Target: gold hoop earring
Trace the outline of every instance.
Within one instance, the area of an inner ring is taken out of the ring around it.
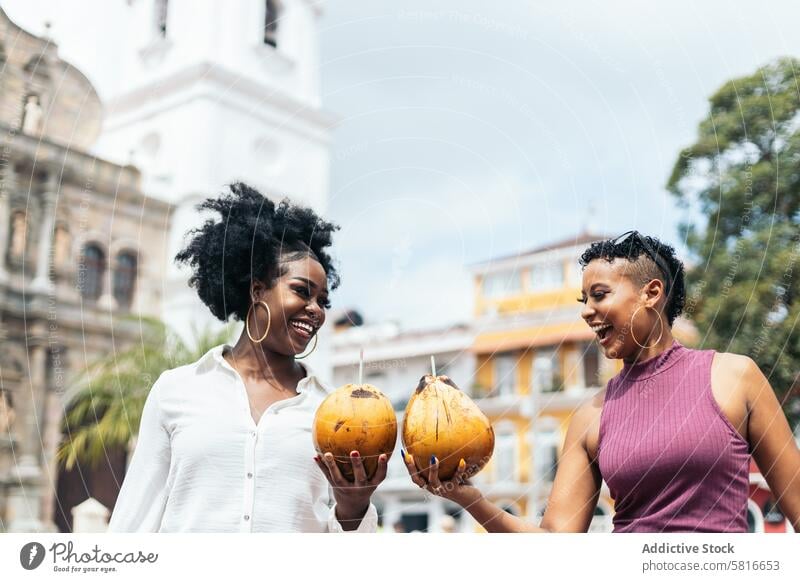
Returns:
[[[653,347],[658,344],[662,337],[663,337],[664,327],[663,319],[659,311],[652,307],[645,305],[640,305],[633,313],[631,317],[630,324],[631,337],[638,346],[643,349],[648,349]],[[656,341],[650,346],[645,346],[639,343],[635,336],[633,329],[633,320],[636,314],[642,307],[652,309],[657,313],[659,319],[660,327],[660,333]]]
[[[313,353],[317,346],[318,336],[315,332],[315,334],[313,337],[314,341],[314,347],[307,354],[300,356],[295,356],[295,360],[302,359],[303,359],[307,357],[312,353]]]
[[[258,301],[253,303],[252,303],[247,313],[246,320],[246,332],[250,340],[256,343],[261,343],[267,336],[270,329],[271,323],[271,312],[269,307],[267,303],[263,301]],[[267,312],[268,318],[266,329],[263,335],[258,339],[253,338],[250,329],[249,321],[251,312],[254,308],[256,304],[260,304],[264,306]]]

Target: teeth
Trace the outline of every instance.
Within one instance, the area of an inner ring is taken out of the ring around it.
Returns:
[[[309,333],[313,333],[314,329],[312,326],[304,322],[296,321],[291,321],[291,324],[297,328],[301,329]]]
[[[613,326],[606,324],[599,324],[601,325],[591,326],[591,329],[596,333],[598,333],[604,330],[609,329]]]

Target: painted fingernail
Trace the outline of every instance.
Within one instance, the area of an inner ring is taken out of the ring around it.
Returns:
[[[462,458],[459,463],[459,470],[464,470],[466,466],[465,460]]]
[[[432,455],[430,459],[430,464],[435,464],[437,462],[436,457],[435,455]]]
[[[353,451],[351,454],[352,457],[355,458],[360,458],[360,455],[358,451]]]
[[[406,460],[406,454],[404,450],[404,449],[401,448],[401,455],[404,461]]]

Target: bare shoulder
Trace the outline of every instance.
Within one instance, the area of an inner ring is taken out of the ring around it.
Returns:
[[[603,405],[605,398],[607,388],[604,387],[595,394],[591,400],[586,404],[598,412],[602,410]]]
[[[755,362],[748,356],[733,353],[719,352],[715,354],[712,366],[725,374],[734,375],[739,375],[753,372],[753,368],[757,368]]]
[[[758,365],[748,356],[732,353],[723,353],[716,353],[712,365],[712,384],[715,394],[722,390],[736,392],[744,396],[755,389],[760,389],[766,380]]]
[[[600,420],[606,389],[604,388],[583,404],[575,411],[570,422],[569,431],[575,439],[579,440],[589,456],[593,461],[596,459],[599,441],[600,424]]]
[[[603,405],[606,389],[604,388],[578,407],[572,416],[571,425],[586,425],[599,418]]]
[[[739,354],[719,352],[715,354],[711,371],[711,387],[713,395],[718,405],[727,418],[745,440],[749,438],[748,419],[753,400],[753,394],[760,389],[764,377],[757,365],[750,357]]]

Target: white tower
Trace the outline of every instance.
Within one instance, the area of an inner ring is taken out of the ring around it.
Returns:
[[[233,180],[243,180],[275,199],[287,196],[324,214],[327,206],[331,129],[337,118],[321,109],[316,24],[321,12],[321,1],[311,0],[128,0],[123,56],[124,75],[118,93],[107,102],[104,130],[98,150],[103,155],[138,166],[143,172],[144,192],[177,205],[171,226],[168,273],[164,289],[164,320],[188,341],[192,330],[216,323],[187,284],[188,274],[171,263],[187,230],[202,223],[194,206],[206,197],[216,195]],[[327,374],[328,368],[321,337],[319,353],[312,357],[315,367]]]

